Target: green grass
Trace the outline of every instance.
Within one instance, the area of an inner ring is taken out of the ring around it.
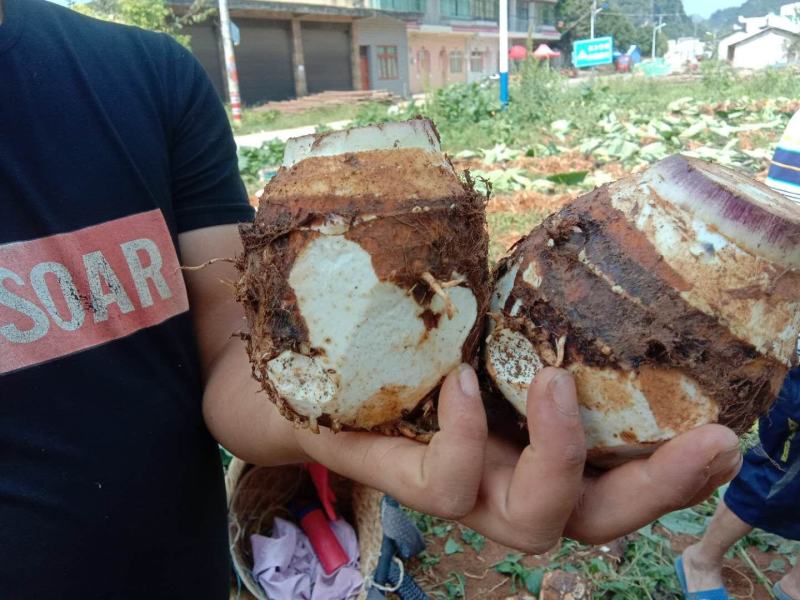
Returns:
[[[356,104],[342,104],[312,109],[298,113],[280,113],[276,111],[261,111],[245,108],[243,112],[242,127],[234,127],[234,134],[239,135],[264,131],[269,131],[319,125],[334,121],[347,120],[353,119],[359,111],[360,106]]]
[[[702,103],[800,97],[800,79],[793,69],[767,70],[749,77],[738,77],[727,67],[709,62],[702,76],[692,81],[679,80],[612,77],[575,83],[553,71],[548,71],[531,66],[512,82],[510,107],[503,111],[499,103],[496,84],[456,84],[432,92],[423,106],[415,107],[413,111],[432,118],[437,124],[446,151],[453,153],[466,149],[489,148],[502,143],[516,148],[551,143],[556,137],[550,127],[554,121],[570,120],[572,138],[591,137],[597,130],[599,120],[614,112],[622,119],[633,114],[645,117],[656,117],[666,112],[669,103],[686,96]],[[407,110],[395,115],[388,115],[385,107],[358,110],[356,122],[360,124],[407,118]]]
[[[490,258],[493,264],[505,253],[509,241],[513,238],[519,238],[528,233],[531,229],[542,221],[545,215],[537,212],[514,213],[504,212],[497,212],[487,214],[487,220],[490,233]]]
[[[779,97],[800,98],[800,77],[791,69],[767,70],[749,77],[738,77],[726,66],[715,63],[705,63],[702,77],[689,82],[660,79],[611,77],[574,83],[557,73],[530,66],[512,83],[510,109],[501,111],[496,84],[457,84],[431,92],[425,105],[389,114],[387,105],[372,103],[329,106],[292,114],[244,109],[243,125],[235,130],[237,134],[318,125],[333,121],[350,120],[363,124],[406,118],[421,113],[434,119],[440,131],[445,149],[452,153],[465,149],[488,148],[500,143],[521,147],[552,141],[551,123],[563,119],[570,121],[574,132],[588,136],[595,130],[600,119],[612,112],[623,114],[631,111],[643,115],[660,115],[676,99],[690,97],[697,101],[711,103],[748,98],[754,100]]]

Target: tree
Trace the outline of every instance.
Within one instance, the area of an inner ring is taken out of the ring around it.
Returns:
[[[165,0],[95,0],[89,3],[76,5],[74,9],[84,14],[101,19],[140,27],[144,29],[166,33],[172,36],[184,46],[189,47],[190,36],[182,31],[185,26],[206,19],[213,10],[209,0],[195,0],[183,15],[178,16],[166,5]]]
[[[633,44],[640,46],[645,56],[651,47],[652,31],[650,12],[650,0],[609,0],[608,8],[599,13],[596,19],[596,36],[613,36],[618,50],[625,51]],[[590,26],[591,0],[560,0],[557,7],[560,21],[565,25],[561,28],[564,33],[562,41],[567,48],[574,39],[584,39],[590,37]],[[657,40],[659,54],[663,54],[666,48],[666,38],[662,33]],[[647,13],[643,12],[645,3],[647,7]],[[680,5],[682,10],[681,0],[677,0]]]
[[[685,12],[682,0],[615,0],[621,13],[628,15],[635,27],[649,27],[658,22],[658,15],[663,15],[663,20],[665,24],[664,33],[667,38],[673,39],[686,36],[693,36],[695,32],[695,25],[690,17]]]

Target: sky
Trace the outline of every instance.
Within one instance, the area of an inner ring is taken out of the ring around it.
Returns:
[[[685,11],[688,15],[693,15],[697,14],[707,19],[715,10],[736,6],[741,6],[745,0],[683,0]]]

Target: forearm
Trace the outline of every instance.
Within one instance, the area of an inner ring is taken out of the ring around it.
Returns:
[[[292,424],[281,416],[272,402],[268,400],[257,381],[252,377],[243,342],[237,338],[232,338],[222,349],[209,367],[203,399],[203,412],[206,424],[215,439],[233,454],[248,462],[261,465],[276,465],[305,462],[309,459],[298,443]]]

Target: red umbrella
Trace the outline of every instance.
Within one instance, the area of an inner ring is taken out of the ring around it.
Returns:
[[[533,56],[537,59],[541,60],[559,57],[561,54],[560,52],[552,49],[546,44],[542,44],[533,52]]]
[[[510,48],[509,53],[509,58],[516,61],[523,60],[526,58],[528,53],[526,48],[521,45],[515,45]]]

